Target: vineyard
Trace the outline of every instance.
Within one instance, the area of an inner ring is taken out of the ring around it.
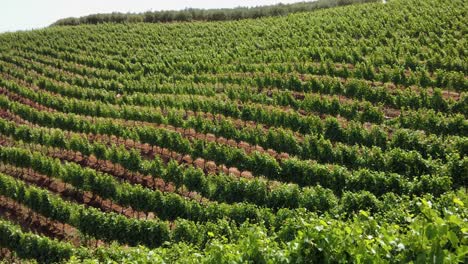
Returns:
[[[391,0],[386,2],[363,3],[254,19],[160,23],[108,23],[53,26],[38,30],[0,34],[0,262],[81,263],[388,263],[467,263],[468,259],[468,37],[468,8],[466,0]]]

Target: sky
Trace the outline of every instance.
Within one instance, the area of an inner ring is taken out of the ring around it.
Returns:
[[[125,12],[138,12],[165,10],[178,10],[190,7],[195,8],[229,8],[241,6],[253,6],[274,4],[299,2],[299,0],[202,0],[167,0],[163,1],[147,0],[48,0],[0,0],[0,32],[23,30],[28,30],[46,27],[59,19],[69,17],[77,17],[96,13]]]

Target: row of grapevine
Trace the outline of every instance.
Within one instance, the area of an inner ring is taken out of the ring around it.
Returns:
[[[274,179],[293,181],[301,185],[309,185],[314,183],[318,183],[327,188],[340,189],[346,179],[352,178],[349,172],[337,166],[329,167],[304,161],[292,159],[279,163],[267,155],[256,153],[249,155],[242,151],[214,143],[209,143],[205,148],[202,141],[197,141],[192,148],[186,140],[179,137],[169,137],[166,130],[151,130],[148,128],[137,129],[137,136],[132,139],[137,140],[141,139],[144,142],[170,148],[185,153],[189,153],[195,157],[200,156],[217,161],[221,161],[229,165],[241,163],[248,167],[239,167],[242,169],[252,169],[253,172]],[[114,124],[106,123],[102,125],[112,126],[108,128],[102,127],[101,129],[85,120],[80,121],[86,123],[87,130],[82,129],[83,126],[76,126],[76,121],[68,122],[64,123],[58,119],[54,118],[56,124],[64,124],[58,126],[60,127],[82,132],[98,134],[103,133],[110,133],[104,131],[114,131],[113,135],[120,136],[125,135],[124,128]],[[33,117],[35,123],[42,119],[44,115],[38,116],[33,109],[28,109],[28,114],[25,112],[22,113]],[[454,175],[457,183],[460,176]],[[22,107],[25,111],[28,107]],[[376,176],[380,174],[372,173]]]

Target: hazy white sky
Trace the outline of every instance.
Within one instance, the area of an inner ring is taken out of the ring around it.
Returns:
[[[107,13],[115,11],[120,12],[142,12],[150,10],[172,10],[183,9],[187,7],[200,8],[225,8],[241,6],[252,6],[282,3],[289,3],[298,2],[301,0],[208,0],[204,1],[186,0],[170,0],[166,1],[144,0],[42,0],[0,0],[0,32],[22,30],[28,30],[47,26],[61,18],[74,16],[74,17],[97,13]]]

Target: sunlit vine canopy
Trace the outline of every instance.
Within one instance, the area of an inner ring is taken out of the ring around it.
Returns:
[[[210,14],[231,14],[244,9],[208,11],[198,19],[181,19],[192,11],[142,14],[98,15],[77,19],[67,19],[46,29],[0,34],[0,258],[7,262],[32,261],[42,262],[194,263],[466,263],[468,250],[467,198],[468,170],[468,115],[467,4],[465,0],[389,0],[385,4],[380,1],[335,1],[331,7],[302,9],[308,5],[284,6],[253,9],[241,17],[210,18]],[[172,20],[164,21],[159,16],[171,14]],[[144,21],[151,14],[155,20]]]

